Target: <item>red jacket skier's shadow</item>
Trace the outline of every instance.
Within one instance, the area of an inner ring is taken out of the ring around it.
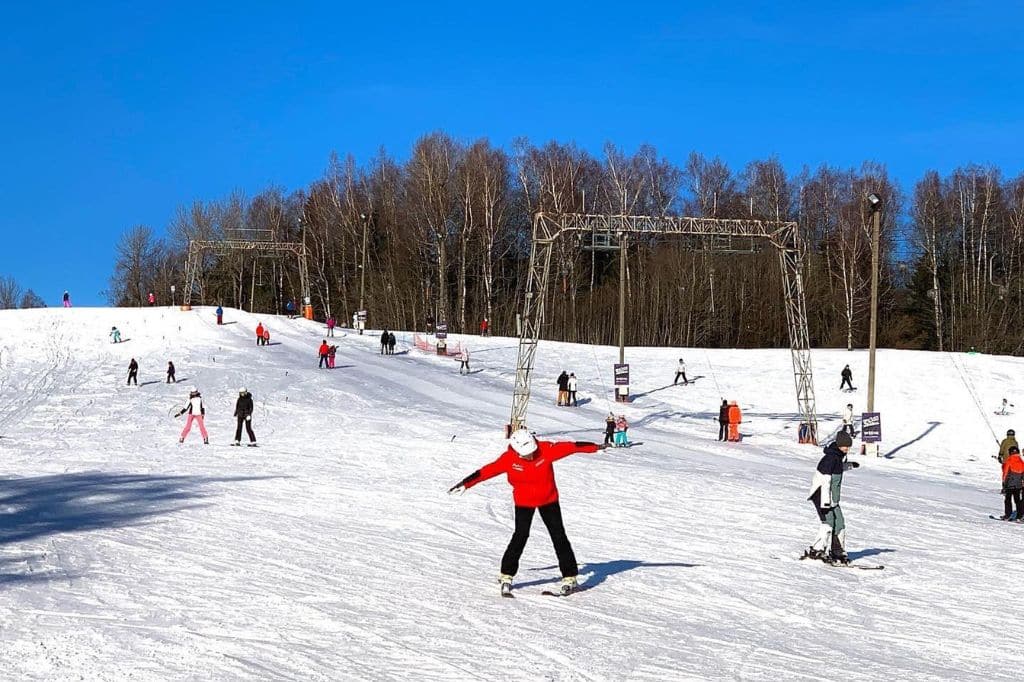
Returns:
[[[590,562],[580,566],[580,577],[584,579],[582,584],[589,588],[598,586],[604,582],[608,577],[639,568],[689,568],[701,566],[696,564],[673,562],[648,562],[636,560],[624,560],[620,559],[604,562]],[[560,582],[561,577],[554,577],[519,583],[516,587],[527,587],[545,585]],[[558,565],[527,569],[533,571],[557,570]]]

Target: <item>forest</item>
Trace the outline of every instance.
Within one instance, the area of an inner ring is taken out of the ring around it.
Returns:
[[[695,152],[677,166],[646,144],[629,153],[609,142],[598,157],[571,143],[551,142],[538,146],[519,138],[505,150],[484,139],[464,143],[441,131],[420,137],[403,162],[383,150],[364,163],[332,153],[321,177],[294,192],[271,186],[251,196],[238,192],[213,201],[185,200],[168,226],[130,226],[119,240],[108,296],[114,306],[144,305],[151,290],[165,303],[173,284],[181,297],[188,240],[273,238],[307,244],[311,295],[316,317],[350,321],[362,298],[372,328],[423,329],[428,319],[447,322],[449,331],[475,333],[484,317],[495,335],[515,335],[530,254],[532,217],[536,212],[749,218],[798,222],[804,250],[804,276],[812,347],[866,347],[870,307],[872,216],[867,194],[882,196],[878,344],[883,347],[1021,354],[1022,342],[1018,337],[1024,298],[1019,270],[1024,256],[1024,175],[1005,179],[997,168],[966,164],[945,175],[929,170],[910,187],[900,187],[880,162],[866,161],[858,168],[820,167],[789,174],[776,158],[752,160],[739,170]],[[698,347],[783,347],[789,344],[777,255],[772,250],[723,252],[656,238],[629,241],[625,271],[619,273],[619,254],[585,249],[580,239],[560,239],[556,246],[543,337],[587,343],[616,343],[620,275],[627,280],[626,344]],[[202,259],[192,303],[230,306],[277,314],[300,297],[297,260],[259,257],[240,252]]]

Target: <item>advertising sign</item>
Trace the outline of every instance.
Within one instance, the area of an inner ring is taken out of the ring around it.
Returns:
[[[877,443],[881,441],[881,432],[880,413],[874,412],[864,412],[862,416],[861,441],[864,443]]]
[[[614,366],[614,386],[629,386],[629,364],[620,364],[616,363]]]
[[[436,324],[436,339],[447,339],[447,324],[443,322]]]

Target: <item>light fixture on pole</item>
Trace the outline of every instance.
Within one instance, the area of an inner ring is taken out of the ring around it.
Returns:
[[[871,294],[868,383],[867,414],[872,416],[862,420],[862,439],[865,455],[872,449],[876,455],[880,455],[879,442],[881,438],[880,417],[875,411],[874,402],[876,356],[878,295],[880,225],[882,205],[882,199],[877,193],[870,193],[867,197],[872,215],[871,268]]]

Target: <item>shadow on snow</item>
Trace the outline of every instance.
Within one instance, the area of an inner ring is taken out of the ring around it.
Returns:
[[[687,568],[698,567],[698,564],[670,562],[650,562],[620,559],[604,562],[594,562],[583,564],[580,568],[580,575],[585,577],[585,584],[587,588],[599,586],[609,577],[639,568]],[[541,579],[516,584],[517,588],[546,585],[561,582],[561,576]],[[554,570],[559,566],[548,566],[528,569],[532,571]]]
[[[928,428],[916,437],[898,446],[884,455],[885,459],[893,459],[896,453],[905,448],[921,440],[942,424],[942,422],[934,421],[930,421]]]

